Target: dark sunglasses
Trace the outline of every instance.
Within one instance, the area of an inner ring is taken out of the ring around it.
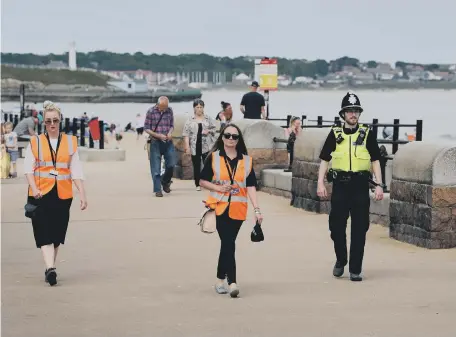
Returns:
[[[230,139],[237,140],[239,139],[239,135],[237,134],[224,133],[223,135],[225,139]]]
[[[47,119],[43,122],[47,125],[56,124],[60,123],[60,119]]]

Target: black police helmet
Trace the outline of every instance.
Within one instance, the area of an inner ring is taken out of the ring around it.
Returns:
[[[341,110],[339,112],[340,117],[344,119],[344,112],[348,110],[356,110],[360,112],[360,113],[363,112],[360,101],[357,95],[353,93],[347,92],[347,93],[342,100],[341,106]]]

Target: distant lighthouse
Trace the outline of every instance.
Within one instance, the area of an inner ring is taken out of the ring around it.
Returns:
[[[71,71],[75,71],[77,68],[76,55],[76,51],[75,42],[72,42],[70,45],[68,64]]]

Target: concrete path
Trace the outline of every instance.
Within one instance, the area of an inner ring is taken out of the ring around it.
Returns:
[[[361,283],[350,282],[347,278],[335,279],[331,275],[334,258],[326,217],[291,208],[288,200],[260,193],[260,204],[265,216],[264,229],[266,241],[258,244],[250,243],[252,213],[242,228],[237,241],[238,282],[241,290],[240,299],[216,294],[213,288],[219,247],[218,234],[206,235],[200,233],[196,224],[206,192],[195,192],[193,182],[174,180],[172,193],[160,199],[153,195],[150,174],[142,142],[136,143],[134,137],[128,136],[121,143],[127,150],[127,161],[118,163],[84,163],[89,209],[83,212],[79,210],[79,198],[74,199],[67,240],[58,258],[59,285],[51,288],[43,280],[44,267],[40,252],[35,246],[30,222],[23,215],[26,187],[24,179],[2,183],[2,336],[78,337],[167,336],[244,336],[249,337],[306,336],[339,337],[378,336],[425,336],[454,337],[456,312],[456,250],[429,251],[389,239],[387,228],[373,225],[368,234],[364,268],[365,280]]]

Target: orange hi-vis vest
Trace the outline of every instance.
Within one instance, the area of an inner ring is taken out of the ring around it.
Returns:
[[[56,159],[54,151],[54,157],[56,162],[54,167],[53,159],[50,146],[47,137],[43,134],[30,139],[32,152],[35,158],[35,164],[34,177],[36,185],[43,195],[47,194],[51,191],[55,184],[57,184],[58,197],[61,199],[68,199],[73,197],[71,173],[70,168],[70,163],[72,155],[77,151],[77,137],[64,134],[61,135],[60,143],[57,150],[57,154]],[[29,186],[29,195],[34,196],[31,189]],[[50,174],[57,171],[58,175]]]
[[[238,160],[237,167],[235,171],[234,180],[232,186],[232,191],[223,193],[211,191],[207,200],[206,201],[206,205],[215,210],[216,215],[222,215],[225,211],[229,204],[229,214],[230,219],[243,220],[247,218],[248,199],[247,190],[247,178],[249,175],[252,168],[252,162],[251,157],[247,155],[243,155],[243,158]],[[231,167],[225,162],[225,158],[221,156],[219,151],[215,151],[212,156],[212,165],[214,176],[212,183],[220,185],[227,184],[231,184],[231,177],[230,179]]]

